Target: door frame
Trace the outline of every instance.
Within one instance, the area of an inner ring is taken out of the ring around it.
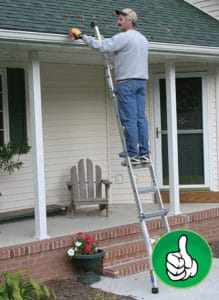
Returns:
[[[178,185],[182,189],[211,189],[211,162],[210,158],[211,148],[210,138],[211,134],[210,127],[209,108],[209,96],[208,87],[207,72],[194,71],[194,72],[176,72],[176,78],[189,77],[202,77],[202,93],[203,131],[203,143],[204,165],[204,184],[190,185]],[[160,131],[161,131],[161,121],[160,98],[159,79],[165,79],[165,73],[159,73],[157,74],[153,74],[153,91],[154,99],[153,103],[154,121],[154,137],[155,157],[155,161],[157,176],[160,188],[166,189],[169,188],[169,185],[163,185],[163,180],[162,176],[163,172],[162,159],[162,143]],[[156,128],[158,128],[159,134],[159,138],[156,137]]]

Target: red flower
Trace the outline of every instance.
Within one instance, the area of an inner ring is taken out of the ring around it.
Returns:
[[[77,234],[76,232],[76,239],[74,242],[73,249],[75,252],[75,254],[84,254],[89,255],[97,253],[97,246],[95,241],[93,237],[87,234],[84,235],[82,232],[78,232]]]
[[[90,244],[86,244],[85,249],[86,252],[89,253],[91,251],[92,247]]]
[[[94,240],[91,236],[87,235],[86,234],[84,238],[86,242],[90,243],[94,242]]]

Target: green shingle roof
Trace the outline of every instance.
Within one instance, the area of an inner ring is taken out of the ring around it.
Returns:
[[[219,21],[211,17],[182,0],[119,0],[121,1],[105,0],[101,1],[95,0],[0,0],[0,29],[4,29],[39,32],[50,33],[59,33],[63,34],[67,33],[70,27],[80,27],[85,33],[94,34],[89,25],[91,21],[95,21],[99,27],[102,34],[106,37],[108,37],[118,32],[116,22],[116,18],[113,14],[114,9],[121,9],[127,7],[134,9],[138,14],[139,18],[138,23],[138,28],[142,33],[146,35],[149,41],[182,44],[201,45],[215,47],[219,47]]]

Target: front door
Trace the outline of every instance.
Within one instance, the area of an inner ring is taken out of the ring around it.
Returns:
[[[205,122],[207,110],[207,105],[205,97],[206,92],[205,75],[204,73],[191,74],[180,74],[176,75],[176,91],[177,113],[177,127],[178,145],[179,183],[181,187],[196,187],[201,186],[203,187],[208,185],[208,181],[206,161],[208,157],[207,149],[205,149],[205,143],[207,136],[207,130]],[[158,169],[158,173],[160,184],[164,187],[169,185],[168,156],[167,129],[167,117],[166,96],[165,77],[158,76],[155,81],[156,83],[157,96],[155,102],[156,118],[155,116],[156,132],[156,156]]]

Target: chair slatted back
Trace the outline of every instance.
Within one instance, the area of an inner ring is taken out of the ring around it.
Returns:
[[[86,159],[86,165],[85,167],[84,159],[82,159],[78,162],[78,166],[73,166],[71,169],[72,194],[73,200],[77,202],[84,201],[90,201],[95,200],[95,196],[97,198],[101,198],[102,196],[102,183],[101,185],[102,175],[101,169],[99,166],[95,166],[95,176],[96,182],[94,179],[94,171],[92,162],[90,159]]]
[[[97,164],[95,170],[96,168],[96,198],[101,198],[102,196],[102,186],[101,182],[102,178],[102,173],[101,169]]]

